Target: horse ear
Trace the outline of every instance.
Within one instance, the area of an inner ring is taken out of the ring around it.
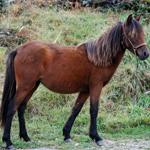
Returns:
[[[125,23],[125,27],[130,25],[131,24],[133,19],[132,14],[130,14],[127,19]]]
[[[140,16],[135,19],[135,20],[139,22],[140,21],[141,15]]]

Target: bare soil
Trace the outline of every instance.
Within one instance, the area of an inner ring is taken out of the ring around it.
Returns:
[[[105,145],[101,147],[99,147],[96,145],[90,148],[85,148],[88,149],[94,149],[109,150],[150,150],[150,140],[136,139],[126,139],[124,140],[104,140],[104,143]],[[26,150],[58,150],[53,147],[42,147],[41,148],[29,149]],[[76,142],[75,147],[74,149],[78,149],[78,145],[81,145],[81,143],[77,143]]]

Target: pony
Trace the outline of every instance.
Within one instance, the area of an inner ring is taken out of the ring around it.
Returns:
[[[132,14],[129,15],[124,23],[119,23],[99,38],[93,42],[83,43],[77,46],[62,46],[54,44],[37,41],[32,41],[24,44],[19,48],[10,52],[7,62],[5,80],[1,108],[1,117],[2,127],[4,127],[3,142],[6,142],[6,149],[16,149],[10,139],[10,132],[13,115],[18,111],[19,125],[19,132],[20,138],[23,138],[25,142],[30,141],[25,124],[24,114],[26,106],[32,95],[38,87],[40,83],[42,84],[50,90],[54,92],[66,94],[79,93],[76,102],[68,119],[63,129],[64,140],[67,142],[71,142],[70,132],[75,119],[79,113],[89,96],[90,98],[90,123],[89,134],[90,138],[96,142],[98,146],[103,146],[103,139],[98,135],[97,128],[97,120],[99,100],[102,88],[108,83],[115,72],[125,53],[126,49],[135,54],[140,60],[146,60],[149,56],[149,51],[147,45],[144,40],[144,33],[142,25],[139,23],[140,17],[133,19]]]

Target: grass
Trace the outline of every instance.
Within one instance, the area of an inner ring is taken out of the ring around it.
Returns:
[[[12,7],[8,8],[8,13],[2,15],[3,19],[1,23],[2,28],[6,27],[7,28],[13,29],[21,34],[27,41],[34,40],[38,40],[46,42],[52,42],[56,41],[56,44],[65,45],[76,45],[83,42],[93,41],[100,35],[104,33],[119,21],[125,21],[127,17],[131,12],[123,12],[120,14],[116,14],[110,11],[108,13],[104,14],[99,13],[91,9],[84,9],[68,11],[65,11],[61,9],[58,10],[54,8],[40,8],[34,5],[32,6],[29,5],[26,9],[19,13],[18,11],[18,7],[12,11]],[[150,140],[150,100],[149,95],[140,94],[135,75],[136,69],[136,59],[133,54],[127,51],[124,58],[117,71],[108,85],[103,89],[100,100],[99,111],[97,122],[98,131],[102,138],[107,139],[114,139],[114,140],[135,138],[133,139],[143,139]],[[88,134],[90,121],[89,108],[89,99],[85,104],[81,112],[75,121],[71,134],[74,143],[66,144],[63,140],[62,129],[69,116],[76,99],[77,94],[69,95],[62,95],[51,92],[41,85],[33,95],[28,105],[25,115],[28,133],[32,140],[32,143],[26,143],[19,139],[18,122],[17,114],[14,118],[11,132],[12,140],[16,148],[30,148],[46,146],[54,147],[60,149],[80,149],[96,147],[95,143],[89,138]],[[138,76],[140,77],[144,91],[150,90],[150,59],[139,62]],[[7,48],[0,47],[0,95],[2,95],[3,84],[4,80],[5,64],[6,56],[8,52]],[[143,24],[145,31],[145,41],[149,47],[150,42],[149,36],[150,34],[150,25]],[[24,43],[15,43],[13,49]],[[0,148],[5,147],[5,144],[0,141]],[[1,128],[0,137],[2,137],[3,130]],[[23,27],[22,31],[19,30]]]

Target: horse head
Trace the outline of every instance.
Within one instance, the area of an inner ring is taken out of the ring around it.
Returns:
[[[144,31],[142,26],[139,22],[140,18],[140,15],[138,18],[134,19],[133,19],[132,15],[133,14],[129,15],[125,23],[122,25],[123,29],[123,46],[128,49],[133,53],[138,56],[140,60],[144,60],[148,58],[149,56],[149,52],[146,42],[145,44],[144,35]]]

